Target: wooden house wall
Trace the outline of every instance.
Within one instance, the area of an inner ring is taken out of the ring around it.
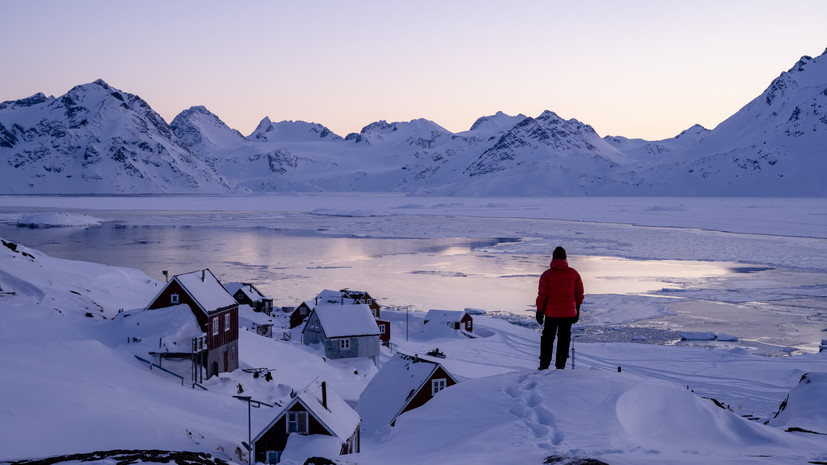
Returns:
[[[461,329],[465,330],[469,332],[473,332],[473,319],[467,312],[462,318],[459,322],[463,325]]]
[[[179,304],[185,304],[189,306],[195,316],[202,331],[207,332],[207,318],[203,311],[200,310],[198,305],[189,295],[177,281],[173,279],[167,286],[147,308],[152,309],[166,308],[176,304],[171,303],[171,294],[178,294],[179,298]]]
[[[226,310],[209,315],[208,325],[206,333],[207,335],[208,346],[210,349],[222,346],[238,339],[238,306]],[[230,314],[230,326],[228,331],[225,325],[225,314]],[[213,335],[213,326],[216,317],[218,320],[218,334]]]
[[[324,340],[325,352],[326,356],[332,359],[364,357],[378,357],[380,352],[379,348],[380,344],[378,335],[372,336],[357,336],[345,338],[332,338]],[[350,339],[350,349],[341,349],[341,339]]]
[[[290,320],[290,329],[294,328],[300,325],[307,317],[311,312],[308,306],[302,303],[291,313]]]
[[[255,308],[255,302],[240,288],[234,295],[235,300],[241,304],[251,305],[250,306]]]
[[[391,333],[391,327],[389,321],[381,320],[376,320],[377,325],[380,329],[380,340],[384,342],[390,341]],[[384,326],[384,332],[381,331]]]

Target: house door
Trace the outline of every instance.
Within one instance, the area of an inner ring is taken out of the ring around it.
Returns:
[[[219,373],[219,366],[217,361],[213,361],[212,367],[213,369],[212,375],[216,375],[216,377]]]
[[[229,362],[228,351],[224,351],[224,372],[229,372]]]
[[[269,464],[275,464],[279,462],[280,460],[281,451],[276,451],[268,450],[266,453],[266,463]]]

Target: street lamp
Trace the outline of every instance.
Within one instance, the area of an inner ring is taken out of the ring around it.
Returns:
[[[252,451],[253,447],[251,443],[251,407],[259,408],[263,405],[270,407],[274,406],[261,401],[254,400],[249,396],[242,396],[234,395],[233,397],[248,403],[248,442],[241,442],[248,451],[248,461],[249,465],[252,465],[253,462],[252,457]]]

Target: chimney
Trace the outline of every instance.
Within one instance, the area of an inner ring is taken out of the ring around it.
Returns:
[[[325,409],[327,409],[327,395],[326,382],[322,380],[321,384],[322,400],[322,404]]]
[[[202,269],[201,278],[202,282],[205,282],[205,270]]]
[[[162,273],[165,277],[165,280],[168,284],[169,280],[168,272],[167,270],[163,270]]]

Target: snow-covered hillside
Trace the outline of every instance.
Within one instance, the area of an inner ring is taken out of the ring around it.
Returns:
[[[695,124],[670,140],[648,141],[617,136],[599,137],[590,125],[546,111],[535,117],[499,113],[479,118],[468,131],[453,133],[425,118],[402,122],[377,121],[343,138],[321,124],[301,121],[272,122],[267,116],[248,137],[229,127],[216,116],[198,105],[184,111],[168,126],[142,99],[99,82],[78,86],[59,99],[41,94],[0,104],[0,161],[3,165],[0,193],[143,193],[252,191],[257,192],[398,192],[422,195],[511,196],[588,195],[827,196],[827,188],[820,177],[827,165],[827,53],[815,58],[806,56],[772,82],[766,91],[711,131]]]
[[[474,339],[423,325],[422,315],[382,312],[391,322],[396,351],[422,354],[437,345],[447,358],[437,360],[461,382],[444,390],[425,406],[399,416],[395,427],[362,436],[361,453],[333,458],[344,465],[415,464],[437,461],[454,464],[563,463],[578,459],[613,464],[669,464],[813,463],[827,461],[827,411],[824,406],[826,353],[764,359],[741,349],[719,350],[637,344],[577,343],[575,370],[537,372],[536,350],[540,335],[532,328],[476,315]],[[248,460],[241,443],[247,440],[247,405],[234,398],[241,384],[246,395],[275,406],[252,409],[252,435],[270,422],[289,398],[320,376],[343,399],[354,404],[377,369],[369,360],[341,361],[324,359],[321,351],[295,342],[278,340],[240,331],[240,368],[271,368],[273,382],[240,370],[206,380],[207,390],[195,389],[157,368],[152,370],[134,355],[152,359],[150,352],[185,342],[198,328],[186,307],[142,311],[161,285],[138,271],[53,258],[19,244],[3,241],[0,251],[0,363],[5,369],[0,381],[0,461],[116,449],[155,449],[200,451],[239,464]],[[166,360],[163,365],[186,376],[190,365]],[[391,351],[383,349],[380,365],[391,358]]]

